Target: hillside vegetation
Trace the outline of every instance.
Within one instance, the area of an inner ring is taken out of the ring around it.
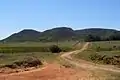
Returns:
[[[50,42],[57,41],[55,42],[60,41],[76,41],[80,40],[84,41],[82,40],[87,41],[103,41],[116,40],[120,40],[120,31],[109,29],[94,28],[79,30],[74,30],[70,28],[64,27],[58,27],[60,28],[55,28],[47,30],[43,32],[41,32],[29,29],[26,29],[17,33],[13,34],[7,38],[6,38],[0,41],[3,42]]]

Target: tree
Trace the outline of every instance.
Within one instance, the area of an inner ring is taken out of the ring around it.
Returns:
[[[95,36],[92,35],[88,35],[85,37],[85,41],[89,42],[94,41],[100,41],[102,39],[98,36],[93,35]]]
[[[53,45],[50,47],[50,51],[53,53],[57,53],[61,52],[61,50],[57,45]]]

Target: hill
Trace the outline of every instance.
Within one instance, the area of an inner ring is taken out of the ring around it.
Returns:
[[[17,33],[12,34],[12,35],[7,38],[2,40],[3,43],[3,41],[6,42],[18,42],[31,41],[38,41],[41,34],[42,33],[34,30],[28,29],[24,29],[26,30],[23,30]]]
[[[76,36],[76,35],[73,29],[65,27],[58,27],[60,28],[55,28],[48,30],[45,31],[41,34],[40,41],[59,41],[70,40]]]
[[[115,30],[111,29],[94,28],[93,28],[78,30],[74,30],[70,28],[66,27],[58,27],[60,28],[55,28],[47,30],[43,32],[41,32],[29,29],[26,29],[17,33],[13,34],[7,38],[0,41],[4,42],[2,41],[7,42],[19,42],[34,41],[32,42],[41,41],[61,41],[76,40],[84,40],[90,38],[92,38],[93,41],[106,40],[120,40],[120,31]]]
[[[120,40],[119,36],[120,37],[120,31],[114,30],[113,29],[91,28],[90,29],[77,30],[75,31],[77,36],[78,36],[79,39],[80,37],[82,38],[85,39],[87,35],[87,36],[90,35],[94,37],[99,37],[101,41],[102,40],[105,41],[110,39],[111,40],[110,38],[115,37],[116,36],[116,38],[119,38],[119,39],[115,39],[115,40]],[[114,40],[114,39],[113,40]]]

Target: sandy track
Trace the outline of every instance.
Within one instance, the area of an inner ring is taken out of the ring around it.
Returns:
[[[87,42],[82,48],[82,49],[70,52],[65,53],[60,56],[63,58],[64,58],[68,57],[66,58],[70,57],[71,54],[77,54],[79,51],[79,53],[85,50],[85,48],[86,50],[89,44],[89,42]]]

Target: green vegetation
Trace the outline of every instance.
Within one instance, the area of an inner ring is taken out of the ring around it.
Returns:
[[[50,47],[50,51],[53,53],[58,53],[62,51],[57,45],[53,45]]]

